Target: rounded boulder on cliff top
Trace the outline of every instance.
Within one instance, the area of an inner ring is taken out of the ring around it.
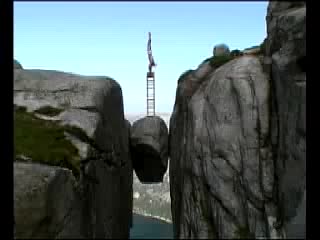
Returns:
[[[225,44],[218,44],[214,46],[213,51],[213,56],[228,56],[230,55],[230,51],[229,47]]]

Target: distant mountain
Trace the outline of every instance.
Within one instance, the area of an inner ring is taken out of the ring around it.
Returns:
[[[162,183],[154,184],[142,184],[134,173],[133,186],[133,208],[134,212],[142,215],[151,216],[171,222],[172,221],[171,212],[170,186],[169,179],[169,171],[167,171],[165,175]]]

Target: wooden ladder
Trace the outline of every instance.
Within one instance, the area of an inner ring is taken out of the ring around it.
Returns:
[[[147,116],[155,116],[155,81],[154,72],[147,72],[147,108]]]

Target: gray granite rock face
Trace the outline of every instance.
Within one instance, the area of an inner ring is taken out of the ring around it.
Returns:
[[[271,77],[272,91],[272,109],[271,113],[272,121],[272,133],[271,131],[273,149],[275,157],[278,192],[278,200],[281,210],[279,214],[279,220],[283,226],[287,229],[287,237],[305,236],[305,205],[306,183],[306,7],[305,2],[270,2],[267,15],[267,27],[268,35],[266,43],[267,56],[271,59],[271,70],[269,73]]]
[[[197,69],[189,72],[179,79],[174,109],[170,122],[169,138],[170,176],[170,188],[174,234],[178,238],[294,238],[305,237],[305,218],[306,184],[305,180],[306,148],[305,138],[306,134],[305,115],[306,59],[305,2],[270,2],[267,15],[267,24],[268,36],[265,42],[265,57],[243,56],[231,61],[216,69],[210,69],[203,64]]]
[[[163,177],[167,169],[168,161],[168,129],[164,120],[157,116],[152,117],[145,117],[134,122],[131,128],[131,134],[130,141],[133,167],[140,181],[144,183],[149,183],[162,182]]]
[[[170,186],[175,237],[184,238],[236,238],[242,235],[260,237],[279,237],[283,234],[274,228],[273,224],[276,214],[276,208],[273,198],[273,163],[271,151],[271,147],[268,143],[269,125],[269,78],[263,73],[261,64],[258,58],[251,56],[244,56],[227,63],[209,74],[194,90],[191,96],[183,89],[192,80],[192,76],[188,76],[178,85],[175,107],[170,123]]]
[[[123,111],[122,89],[117,82],[109,78],[103,77],[86,77],[78,75],[54,71],[38,70],[23,70],[19,69],[14,71],[14,103],[18,106],[24,106],[31,112],[45,106],[49,106],[63,110],[58,115],[51,117],[41,114],[37,114],[38,117],[51,121],[58,121],[63,125],[75,126],[82,129],[86,136],[85,140],[81,135],[66,133],[66,137],[79,149],[81,160],[80,165],[81,173],[76,185],[76,190],[66,190],[66,195],[73,194],[72,191],[76,191],[79,208],[74,216],[70,216],[70,221],[63,227],[64,231],[60,232],[45,230],[54,227],[52,222],[44,222],[45,227],[38,231],[37,222],[34,223],[35,228],[24,228],[21,219],[15,218],[19,236],[28,236],[30,231],[36,236],[52,236],[60,238],[68,237],[101,238],[128,238],[132,219],[132,181],[133,175],[129,147],[129,134]],[[15,176],[16,186],[33,185],[24,179],[28,178],[28,172]],[[31,167],[35,169],[32,177],[41,183],[41,169],[37,167]],[[43,185],[43,190],[42,201],[50,195],[47,185]],[[51,218],[54,213],[61,211],[59,205],[46,217]],[[19,205],[23,198],[15,198],[15,205]],[[66,204],[72,201],[65,198]],[[16,192],[16,196],[23,193]],[[55,186],[54,181],[51,185]],[[34,164],[30,163],[29,167]]]
[[[65,238],[63,237],[84,238],[80,225],[81,215],[81,199],[77,190],[77,183],[70,170],[57,167],[48,166],[39,164],[14,162],[14,196],[15,238]]]

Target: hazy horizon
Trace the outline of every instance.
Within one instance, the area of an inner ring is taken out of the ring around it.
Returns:
[[[123,94],[125,114],[145,114],[146,96],[145,80],[148,63],[146,49],[148,31],[152,32],[152,49],[155,60],[158,65],[155,70],[156,76],[156,113],[171,113],[173,109],[178,78],[185,70],[194,69],[205,59],[211,56],[214,45],[225,42],[231,49],[242,49],[260,44],[266,36],[266,26],[265,19],[268,2],[97,2],[14,2],[14,58],[20,62],[24,68],[55,70],[84,75],[108,76],[116,80],[121,86]]]

